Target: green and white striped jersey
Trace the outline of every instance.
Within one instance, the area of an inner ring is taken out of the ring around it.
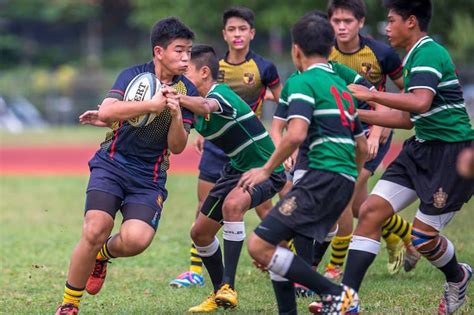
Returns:
[[[339,173],[354,178],[358,177],[355,160],[355,137],[364,135],[356,110],[356,101],[352,96],[346,86],[346,82],[327,64],[319,63],[310,67],[305,71],[297,75],[292,75],[286,82],[280,103],[288,104],[287,121],[296,118],[305,120],[310,124],[308,132],[309,142],[309,150],[308,155],[310,168]]]
[[[244,172],[250,169],[263,166],[275,150],[275,147],[268,133],[263,125],[248,105],[226,84],[215,84],[210,90],[206,97],[217,101],[219,105],[219,110],[209,114],[205,117],[201,116],[196,116],[195,129],[206,139],[210,141],[225,152],[226,155],[230,158],[232,167],[239,171]],[[283,171],[283,166],[281,165],[274,171],[279,172]]]
[[[435,95],[431,107],[427,112],[421,114],[415,113],[411,113],[411,119],[414,124],[416,137],[421,140],[439,140],[447,142],[457,142],[466,141],[474,138],[474,135],[466,109],[461,86],[456,74],[456,69],[449,54],[445,48],[427,35],[418,41],[407,54],[403,63],[404,68],[403,73],[404,85],[405,93],[417,89],[430,89]]]

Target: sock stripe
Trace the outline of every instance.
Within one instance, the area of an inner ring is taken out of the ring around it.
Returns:
[[[203,265],[202,261],[191,261],[190,264],[194,266],[198,266],[202,267]]]
[[[393,215],[392,217],[389,218],[382,227],[382,228],[387,230],[391,230],[396,223],[396,218],[395,220]]]

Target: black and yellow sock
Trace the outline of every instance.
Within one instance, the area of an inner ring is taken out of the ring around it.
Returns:
[[[203,264],[202,260],[197,251],[193,243],[190,251],[191,256],[190,257],[190,266],[189,270],[196,273],[201,274],[202,274],[203,268]]]
[[[399,216],[400,215],[395,214],[384,222],[384,223],[381,229],[394,234],[401,238],[405,244],[410,244],[411,242],[410,236],[411,232],[411,223]]]
[[[99,251],[96,257],[97,260],[109,260],[113,258],[117,258],[110,254],[110,253],[107,246],[108,242],[109,241],[111,237],[109,237],[105,243],[103,245]]]
[[[330,264],[333,266],[342,266],[344,263],[348,250],[350,242],[352,238],[352,234],[348,234],[350,235],[342,236],[335,236],[331,243],[331,253]]]
[[[67,282],[66,283],[64,289],[63,301],[62,304],[67,304],[71,303],[78,307],[79,307],[80,301],[83,295],[84,289],[86,288],[79,289],[72,286]]]
[[[388,231],[384,229],[382,229],[382,236],[388,248],[395,248],[398,244],[400,240],[400,237],[399,237],[395,234]]]

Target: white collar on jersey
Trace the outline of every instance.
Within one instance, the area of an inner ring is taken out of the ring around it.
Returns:
[[[415,44],[406,55],[403,61],[403,64],[401,65],[405,66],[406,63],[414,49],[421,46],[422,45],[427,42],[434,41],[427,35],[418,40]]]
[[[315,68],[318,68],[331,73],[335,73],[334,72],[331,65],[327,63],[315,63],[306,69],[305,71],[308,71]]]

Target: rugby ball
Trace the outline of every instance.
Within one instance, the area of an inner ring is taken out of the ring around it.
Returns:
[[[161,87],[161,83],[154,74],[146,72],[138,75],[130,82],[125,92],[124,97],[124,101],[139,101],[150,100],[156,93],[160,91]],[[155,119],[156,115],[155,113],[147,113],[128,119],[129,124],[135,127],[141,127],[145,126],[149,124]]]

